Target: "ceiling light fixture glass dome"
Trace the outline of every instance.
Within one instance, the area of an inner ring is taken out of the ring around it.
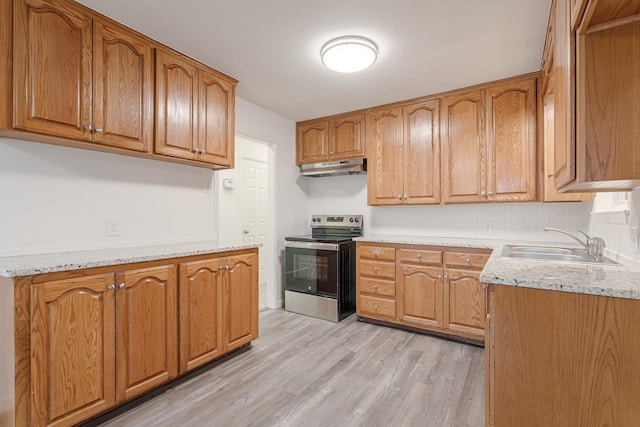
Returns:
[[[331,40],[324,45],[321,50],[321,59],[323,64],[328,68],[335,71],[343,73],[351,73],[360,71],[369,67],[376,61],[378,50],[376,45],[370,40],[363,37],[355,36],[345,36]]]

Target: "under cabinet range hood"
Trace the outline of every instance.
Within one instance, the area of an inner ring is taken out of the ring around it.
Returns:
[[[302,176],[319,177],[343,175],[349,175],[366,173],[366,159],[353,159],[351,160],[345,160],[301,165],[300,167]]]

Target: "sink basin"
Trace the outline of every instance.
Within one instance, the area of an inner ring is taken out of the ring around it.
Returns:
[[[579,248],[564,248],[556,247],[534,246],[510,245],[505,245],[501,257],[534,259],[556,261],[605,265],[616,265],[616,262],[605,258],[601,261],[597,261],[590,257],[585,249]]]

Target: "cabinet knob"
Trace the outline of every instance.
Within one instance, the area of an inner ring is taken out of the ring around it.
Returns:
[[[93,128],[92,127],[90,124],[86,124],[88,125],[84,125],[84,129],[88,131],[92,131]]]
[[[107,289],[111,291],[115,290],[115,285],[111,284],[112,285],[108,285],[107,288]]]
[[[487,195],[489,197],[493,196],[493,193],[492,192],[488,192]]]
[[[398,200],[402,200],[402,195],[399,195],[397,196]]]
[[[420,261],[422,257],[422,254],[418,254],[417,257]]]
[[[376,272],[377,274],[378,268],[379,267],[374,267],[374,272]]]
[[[444,279],[448,279],[449,278],[448,275],[445,274],[444,277]]]
[[[471,261],[471,260],[468,256],[466,259],[467,264],[468,263],[472,262]]]
[[[555,176],[555,174],[548,174],[548,178],[554,178]]]
[[[374,304],[374,309],[377,310],[378,309],[378,305],[376,304]]]
[[[331,150],[330,155],[334,155],[334,152],[332,151]]]
[[[440,273],[438,276],[438,279],[442,279],[442,275]]]
[[[408,197],[408,196],[406,193],[403,198],[406,200]]]
[[[228,265],[226,265],[225,268],[225,270],[230,270],[230,266]]]
[[[96,127],[95,131],[98,133],[102,133],[103,129],[100,127]]]
[[[483,190],[481,193],[481,197],[486,197],[486,194]]]
[[[376,250],[374,253],[374,256],[377,257],[379,256],[379,251]]]
[[[376,284],[372,287],[375,289],[378,289],[379,286]]]
[[[119,290],[120,289],[124,289],[126,287],[126,283],[122,283],[118,285]]]
[[[225,266],[219,266],[218,269],[220,270],[224,270],[225,268]]]

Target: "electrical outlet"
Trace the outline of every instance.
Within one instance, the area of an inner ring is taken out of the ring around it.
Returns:
[[[487,234],[491,234],[492,232],[492,222],[490,221],[484,221],[483,224],[483,232]]]
[[[121,234],[121,221],[118,219],[107,219],[106,222],[106,236],[110,237],[113,236],[120,236]]]

